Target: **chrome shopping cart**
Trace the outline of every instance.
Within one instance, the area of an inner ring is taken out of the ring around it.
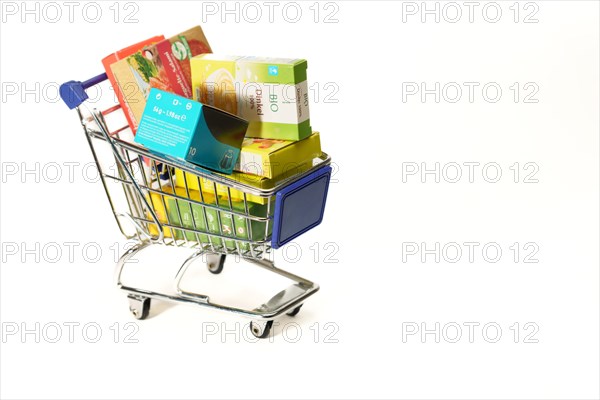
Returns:
[[[320,289],[315,283],[275,267],[269,256],[275,250],[322,222],[331,172],[329,155],[323,154],[302,172],[276,182],[268,181],[260,187],[216,173],[179,159],[148,150],[133,142],[133,136],[124,118],[120,105],[113,104],[101,109],[91,101],[86,90],[108,84],[106,73],[84,82],[70,81],[60,87],[61,97],[71,109],[76,108],[116,221],[124,237],[135,240],[135,245],[119,258],[116,269],[116,282],[118,287],[127,293],[131,312],[138,319],[145,319],[149,314],[151,299],[179,302],[229,311],[250,318],[250,331],[258,338],[267,338],[275,319],[284,314],[296,315],[306,299]],[[291,280],[294,283],[254,309],[242,309],[212,302],[208,296],[183,290],[181,283],[189,266],[198,259],[206,261],[209,271],[216,275],[222,272],[226,255],[233,255]],[[194,251],[182,264],[175,277],[172,292],[166,293],[124,285],[121,278],[127,262],[140,251],[155,244],[189,248]],[[95,102],[102,96],[97,89]]]

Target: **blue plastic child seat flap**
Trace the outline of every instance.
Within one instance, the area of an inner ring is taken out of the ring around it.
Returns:
[[[59,93],[62,99],[69,108],[72,109],[81,105],[84,101],[88,99],[88,96],[85,90],[109,78],[105,72],[83,82],[73,80],[62,84],[59,89]]]
[[[276,198],[272,239],[272,247],[276,249],[320,224],[323,218],[331,172],[331,166],[324,166],[313,173],[285,187],[276,193]]]

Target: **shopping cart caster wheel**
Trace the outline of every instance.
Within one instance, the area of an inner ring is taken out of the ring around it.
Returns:
[[[291,317],[293,317],[297,315],[300,311],[303,305],[302,304],[295,308],[291,311],[287,313],[286,314]]]
[[[208,255],[207,256],[207,265],[209,272],[213,273],[214,274],[220,274],[223,270],[226,256],[225,255],[217,254],[210,254]]]
[[[132,295],[128,296],[129,303],[129,307],[130,311],[135,318],[139,320],[143,320],[147,318],[149,314],[151,302],[151,298],[145,297]]]
[[[250,322],[250,330],[253,335],[257,338],[262,339],[267,338],[269,335],[273,325],[273,321],[271,320],[272,321],[262,322],[253,322],[255,321]]]

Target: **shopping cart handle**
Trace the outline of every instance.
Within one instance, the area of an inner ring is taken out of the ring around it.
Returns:
[[[85,90],[86,89],[99,83],[107,79],[106,72],[83,82],[77,81],[70,81],[62,84],[59,91],[62,99],[70,109],[76,108],[89,98]]]

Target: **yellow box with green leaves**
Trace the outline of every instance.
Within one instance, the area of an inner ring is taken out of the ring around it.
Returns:
[[[193,99],[236,115],[251,122],[245,136],[249,137],[290,140],[301,140],[311,135],[312,131],[310,124],[307,73],[307,62],[303,59],[268,58],[254,57],[222,56],[211,54],[204,54],[191,58],[192,83]]]

